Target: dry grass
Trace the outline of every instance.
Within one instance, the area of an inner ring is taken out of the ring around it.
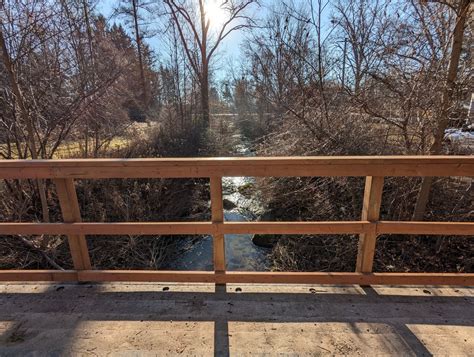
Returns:
[[[305,221],[332,220],[360,220],[364,182],[363,178],[338,177],[326,178],[310,178],[266,178],[258,182],[267,216],[275,220]],[[387,131],[383,125],[373,125],[371,121],[348,122],[334,118],[329,136],[317,137],[304,125],[292,120],[285,122],[264,140],[258,149],[259,155],[361,155],[404,154],[403,141],[397,131]],[[428,271],[473,272],[472,237],[439,237],[385,236],[379,238],[375,260],[375,269],[379,271]],[[334,236],[285,236],[277,243],[272,252],[273,269],[283,271],[354,271],[357,251],[357,236],[338,235]],[[474,221],[474,193],[471,180],[456,178],[440,178],[435,181],[425,219],[433,221]],[[385,220],[410,220],[415,204],[420,182],[419,178],[398,178],[390,177],[385,180],[381,213],[381,218]]]
[[[53,156],[53,159],[61,159],[80,156],[84,152],[84,148],[81,142],[75,141],[71,141],[62,143],[56,150]],[[127,146],[131,143],[131,139],[126,137],[117,137],[108,142],[101,150],[101,152],[106,152],[109,150],[119,150]],[[19,157],[18,151],[16,147],[12,147],[11,158],[14,159],[18,159]],[[7,144],[0,144],[0,152],[6,153],[8,150]]]
[[[111,179],[109,180],[76,180],[76,189],[79,203],[84,221],[112,222],[117,221],[166,221],[203,220],[208,218],[209,212],[208,205],[209,193],[207,180],[197,179],[133,179],[125,180]],[[132,268],[139,269],[158,269],[163,267],[180,252],[180,236],[149,236],[143,237],[123,235],[124,236],[96,236],[87,238],[92,262],[95,267],[106,269]],[[6,269],[17,268],[30,269],[62,267],[66,269],[73,267],[66,238],[59,236],[12,237],[8,236],[0,236],[0,268]],[[23,181],[7,180],[0,190],[0,221],[41,221],[41,209],[33,181]],[[128,145],[118,148],[110,147],[107,153],[109,157],[142,157],[155,156],[163,146],[176,152],[180,150],[179,144],[166,142],[166,134],[158,135],[151,134],[149,138],[142,137]],[[46,181],[51,220],[60,223],[62,219],[54,186],[51,181]],[[60,149],[67,157],[76,156],[78,145],[75,143]],[[112,145],[128,144],[128,140],[118,139]],[[183,132],[183,139],[187,138]],[[184,146],[188,142],[183,140]]]

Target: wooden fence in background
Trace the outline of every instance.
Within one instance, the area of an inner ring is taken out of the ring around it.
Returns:
[[[0,270],[0,281],[134,281],[240,283],[300,283],[323,284],[422,284],[445,285],[474,285],[474,274],[466,273],[373,273],[372,269],[377,236],[381,234],[432,235],[457,235],[474,236],[474,222],[439,222],[379,221],[379,214],[385,176],[421,177],[426,176],[463,176],[474,177],[474,156],[379,156],[375,157],[284,157],[153,159],[85,159],[63,160],[0,160],[0,179],[51,179],[55,182],[63,217],[64,223],[0,223],[0,235],[67,235],[75,270]],[[222,192],[222,180],[224,176],[275,177],[359,176],[366,177],[361,221],[275,222],[226,222],[224,218]],[[207,222],[100,222],[82,223],[74,183],[74,179],[104,179],[109,178],[210,178],[212,220]],[[355,272],[238,272],[226,270],[225,247],[225,234],[258,234],[359,234],[359,248]],[[94,270],[91,264],[85,236],[90,235],[180,235],[209,234],[213,236],[214,271]]]

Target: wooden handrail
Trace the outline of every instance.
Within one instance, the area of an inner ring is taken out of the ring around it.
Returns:
[[[129,235],[177,235],[230,234],[357,234],[367,233],[375,231],[377,235],[386,234],[425,235],[453,235],[460,236],[473,234],[473,222],[436,222],[378,221],[374,222],[364,221],[336,221],[302,222],[281,221],[275,222],[257,221],[259,222],[226,222],[222,223],[204,222],[123,222],[99,223],[95,222],[75,223],[0,223],[0,235],[13,235],[17,234],[26,235],[116,235],[124,234]]]
[[[356,157],[297,157],[247,158],[143,159],[15,160],[0,160],[0,179],[52,179],[56,186],[63,216],[64,223],[0,223],[0,234],[7,235],[62,234],[67,235],[75,270],[66,271],[44,270],[0,270],[0,281],[158,281],[232,283],[301,283],[346,284],[433,284],[474,285],[474,274],[448,273],[373,273],[372,269],[377,236],[383,234],[461,235],[474,236],[474,222],[412,222],[379,220],[384,178],[388,176],[474,176],[474,156],[360,156]],[[272,176],[277,177],[318,176],[365,176],[366,180],[361,221],[291,222],[225,222],[223,209],[222,180],[223,176]],[[210,178],[212,220],[208,222],[82,222],[73,179],[130,178],[182,178]],[[225,247],[225,234],[360,234],[356,269],[355,273],[226,272]],[[213,241],[214,272],[176,271],[129,271],[92,270],[85,235],[118,235],[122,234],[152,235],[212,234]]]
[[[275,177],[344,176],[474,176],[474,157],[469,156],[348,156],[346,157],[291,157],[225,158],[161,159],[77,159],[55,160],[0,160],[0,179],[48,179],[59,178],[82,179],[107,178],[186,178],[236,176]]]

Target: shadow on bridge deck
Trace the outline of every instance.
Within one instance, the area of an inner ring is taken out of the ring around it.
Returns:
[[[449,287],[375,287],[371,288],[297,285],[231,285],[216,288],[209,284],[56,284],[12,284],[0,285],[0,355],[24,355],[28,353],[56,355],[84,354],[97,355],[113,354],[158,355],[225,355],[257,353],[324,354],[363,354],[428,355],[432,354],[469,355],[474,351],[474,289]]]

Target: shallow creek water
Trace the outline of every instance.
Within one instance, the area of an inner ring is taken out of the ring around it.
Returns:
[[[227,269],[245,271],[249,270],[256,271],[261,271],[268,270],[269,266],[268,254],[270,253],[270,249],[257,246],[252,241],[252,234],[227,234],[225,237],[225,245]],[[225,221],[250,221],[255,220],[260,213],[261,206],[256,195],[249,196],[241,193],[245,187],[254,184],[254,178],[242,177],[223,177],[223,199],[231,202],[236,206],[231,209],[224,209],[224,217]],[[169,268],[179,270],[213,270],[212,255],[212,236],[206,236],[203,238],[185,243],[185,249]],[[243,156],[251,156],[250,152],[245,144],[241,144],[236,147],[236,151]]]

